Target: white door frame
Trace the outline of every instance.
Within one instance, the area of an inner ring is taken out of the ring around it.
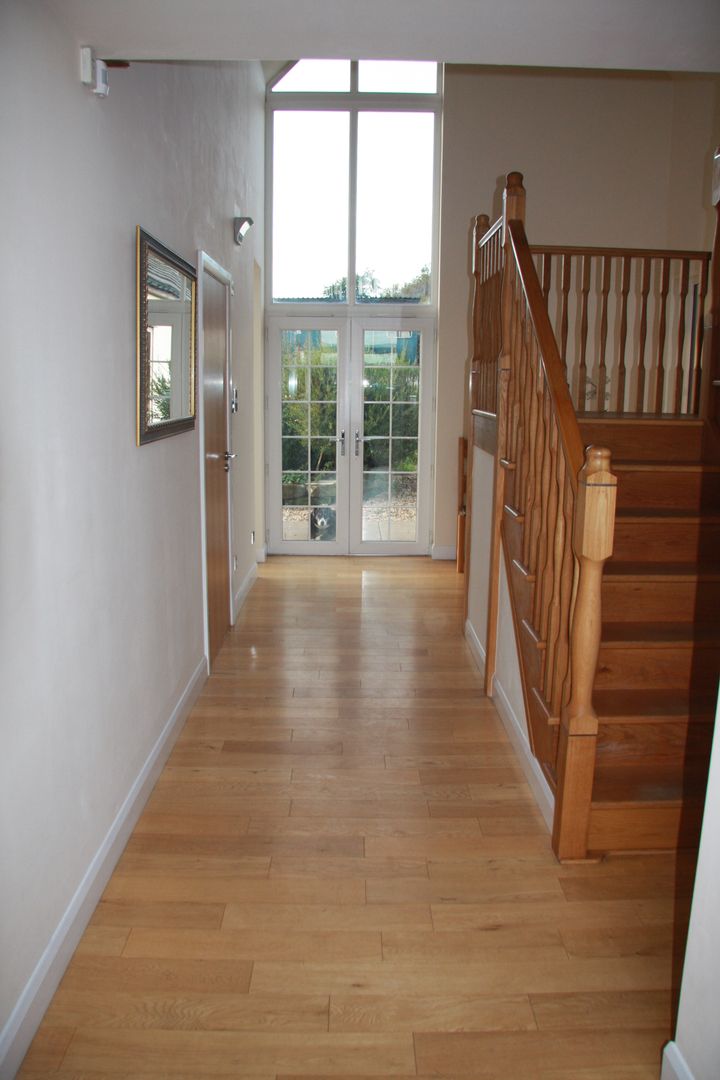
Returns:
[[[265,380],[266,390],[266,534],[268,550],[272,554],[321,555],[429,555],[432,543],[433,482],[435,406],[436,324],[433,316],[422,318],[380,317],[362,314],[336,316],[273,316],[268,319]],[[361,542],[361,523],[353,535],[351,520],[351,500],[362,504],[362,448],[359,468],[355,455],[354,435],[362,414],[362,389],[359,384],[362,370],[362,334],[365,329],[418,331],[423,335],[419,440],[417,541]],[[286,329],[309,330],[336,330],[338,334],[338,386],[343,388],[338,400],[338,436],[344,421],[345,455],[341,455],[341,444],[338,438],[336,541],[282,541],[281,446],[277,437],[282,397],[280,371],[275,369],[279,359],[279,334]],[[350,366],[354,356],[355,370]]]
[[[232,427],[230,421],[230,403],[232,395],[232,336],[230,314],[230,301],[233,294],[233,279],[230,273],[204,251],[199,249],[197,255],[198,278],[197,283],[197,351],[198,357],[196,407],[198,430],[201,528],[201,565],[204,649],[206,665],[209,674],[209,632],[207,552],[205,466],[204,386],[203,380],[204,368],[203,274],[206,272],[226,287],[226,353],[225,374],[227,389],[228,414],[226,418],[227,446],[231,452]],[[234,625],[236,618],[232,593],[233,514],[231,472],[227,473],[229,586],[228,606],[230,625]]]

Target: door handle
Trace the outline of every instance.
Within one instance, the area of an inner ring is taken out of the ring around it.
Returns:
[[[341,432],[338,440],[340,444],[341,450],[341,456],[345,457],[346,451],[346,437],[344,428]]]
[[[237,455],[228,451],[225,451],[223,456],[225,461],[224,468],[225,473],[230,471],[230,461],[235,459]]]
[[[354,435],[354,448],[355,456],[357,457],[359,456],[360,440],[361,442],[359,429],[356,429]]]

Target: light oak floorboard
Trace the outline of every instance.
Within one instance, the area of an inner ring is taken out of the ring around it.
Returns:
[[[20,1073],[21,1080],[192,1080],[218,1076],[263,1080],[398,1078],[425,1080],[657,1080],[662,1045],[669,1037],[672,927],[676,899],[676,861],[666,856],[613,857],[594,865],[560,866],[553,857],[547,830],[463,637],[463,580],[452,565],[423,559],[319,559],[272,558],[263,566],[75,953]]]

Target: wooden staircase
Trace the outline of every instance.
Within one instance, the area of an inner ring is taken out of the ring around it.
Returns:
[[[645,848],[669,848],[691,844],[699,831],[712,735],[720,657],[720,466],[702,462],[702,422],[692,419],[637,419],[602,416],[579,421],[584,443],[609,446],[618,480],[616,525],[613,552],[605,567],[602,590],[603,623],[593,699],[599,720],[588,839],[588,852]]]
[[[492,226],[484,214],[476,220],[474,255],[473,355],[470,391],[474,444],[495,456],[487,626],[486,687],[493,694],[501,561],[507,573],[531,750],[555,794],[553,845],[559,859],[582,859],[613,851],[694,847],[702,817],[720,670],[720,153],[718,149],[714,197],[719,223],[712,262],[708,253],[530,245],[524,230],[525,194],[520,173],[509,173],[502,218]],[[711,346],[704,348],[704,300],[712,271]]]

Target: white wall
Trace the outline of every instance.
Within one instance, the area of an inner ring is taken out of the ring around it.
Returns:
[[[718,1003],[720,999],[720,701],[717,714],[706,801],[682,982],[677,1028],[674,1041],[665,1050],[662,1075],[663,1080],[716,1080],[720,1073],[720,1026],[718,1022]]]
[[[39,981],[51,938],[78,900],[78,890],[174,710],[199,678],[203,651],[201,592],[198,440],[196,431],[138,449],[135,444],[135,226],[139,223],[190,261],[202,247],[236,275],[235,350],[242,409],[235,422],[238,576],[250,570],[249,531],[253,524],[252,341],[252,260],[262,261],[262,226],[257,224],[242,249],[233,246],[230,221],[236,211],[263,221],[263,82],[259,64],[139,65],[110,73],[110,97],[102,102],[79,84],[77,43],[42,3],[12,3],[0,6],[0,203],[3,215],[3,258],[0,270],[3,419],[0,429],[0,867],[0,1059]]]
[[[527,192],[527,230],[531,242],[698,248],[712,246],[713,217],[710,205],[711,152],[720,140],[720,80],[716,77],[564,72],[451,66],[446,68],[443,132],[443,185],[441,219],[439,350],[435,527],[435,544],[452,545],[455,526],[457,437],[464,432],[471,304],[471,224],[476,213],[487,212],[493,220],[499,216],[505,174],[514,169],[524,173]]]
[[[535,798],[548,826],[551,830],[554,808],[554,797],[541,769],[531,751],[516,639],[504,557],[501,553],[500,563],[495,671],[491,694]],[[473,447],[472,521],[468,572],[469,576],[468,615],[465,630],[466,638],[479,668],[485,670],[492,528],[491,513],[494,478],[494,456],[478,447]]]
[[[492,539],[492,508],[494,477],[494,456],[479,448],[471,445],[472,461],[472,493],[470,531],[471,555],[468,568],[468,619],[470,636],[484,668],[487,646],[487,624],[489,593],[489,573]]]

